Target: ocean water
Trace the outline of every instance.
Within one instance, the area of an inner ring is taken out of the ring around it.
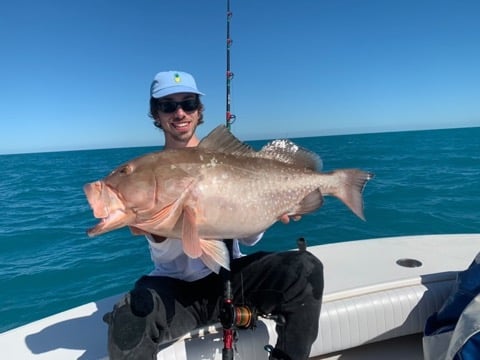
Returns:
[[[96,223],[81,188],[86,183],[103,177],[120,164],[138,155],[159,149],[149,148],[116,149],[9,155],[0,155],[0,202],[2,209],[0,220],[0,332],[84,303],[127,291],[139,276],[150,271],[151,265],[145,239],[140,236],[134,237],[125,228],[93,238],[87,236],[84,231]],[[287,225],[279,223],[270,228],[258,246],[244,251],[265,250],[285,250],[295,247],[297,238],[304,237],[309,245],[313,245],[378,237],[425,234],[460,233],[480,233],[480,128],[455,129],[301,138],[295,142],[321,155],[325,170],[349,167],[357,167],[374,172],[376,177],[368,184],[364,192],[366,223],[357,218],[338,199],[328,198],[321,209]],[[266,141],[250,142],[256,148],[261,147]]]

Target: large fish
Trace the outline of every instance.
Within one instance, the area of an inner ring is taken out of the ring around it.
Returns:
[[[344,202],[357,216],[364,219],[363,210],[362,191],[367,181],[373,177],[371,173],[353,169],[338,170],[321,174],[321,161],[318,155],[301,148],[288,140],[276,140],[256,151],[236,138],[223,126],[219,126],[203,139],[197,147],[166,150],[147,154],[122,165],[102,180],[86,184],[84,190],[95,217],[102,220],[88,231],[90,237],[129,225],[134,233],[146,232],[166,237],[181,239],[184,252],[191,258],[201,258],[208,267],[217,273],[221,266],[228,268],[228,252],[222,239],[247,237],[264,231],[285,214],[292,215],[308,214],[322,206],[324,196],[335,196]]]

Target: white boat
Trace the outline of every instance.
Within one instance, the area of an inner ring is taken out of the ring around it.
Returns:
[[[423,359],[422,334],[426,319],[440,307],[449,294],[459,271],[466,269],[480,249],[480,234],[455,234],[393,237],[354,241],[308,247],[309,251],[316,255],[324,263],[325,287],[321,314],[319,320],[320,328],[318,337],[312,347],[311,358],[316,360],[383,359]],[[108,359],[106,348],[106,334],[107,328],[102,319],[104,313],[111,310],[119,295],[74,308],[5,332],[0,334],[0,346],[2,359],[83,359]],[[222,359],[222,325],[218,325],[199,329],[163,347],[156,358],[164,360]],[[267,359],[268,355],[264,348],[265,344],[276,344],[275,322],[260,318],[255,329],[239,330],[235,359]]]

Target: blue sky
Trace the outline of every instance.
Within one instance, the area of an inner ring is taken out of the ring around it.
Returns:
[[[277,0],[231,0],[233,15],[231,22],[231,66],[235,76],[232,82],[232,112],[238,117],[231,129],[241,140],[452,127],[480,126],[480,2],[475,0],[302,0],[281,2]],[[11,153],[136,146],[163,145],[163,138],[147,116],[150,83],[156,72],[163,70],[184,70],[193,74],[204,97],[206,123],[198,130],[201,136],[225,121],[225,61],[226,0],[220,0],[114,0],[17,0],[0,2],[0,154]]]

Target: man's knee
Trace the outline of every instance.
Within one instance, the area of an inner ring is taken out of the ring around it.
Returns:
[[[145,317],[151,313],[154,309],[154,299],[152,291],[150,289],[142,288],[138,288],[140,289],[135,289],[130,292],[130,306],[133,314],[140,317]]]
[[[148,289],[132,290],[120,301],[115,306],[112,312],[108,313],[104,316],[104,320],[109,325],[108,336],[108,345],[110,357],[114,359],[129,359],[132,355],[142,353],[155,355],[159,336],[155,323],[156,314],[153,311],[155,307],[155,300],[152,291]]]
[[[315,288],[315,292],[323,292],[323,263],[315,256],[307,251],[293,251],[285,253],[286,261],[284,259],[283,263],[285,271],[291,275],[296,276],[299,278],[305,278]]]

